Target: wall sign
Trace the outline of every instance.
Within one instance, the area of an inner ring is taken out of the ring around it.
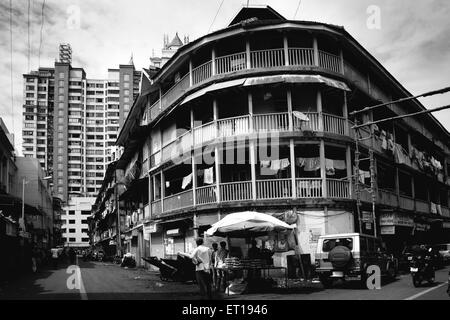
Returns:
[[[382,226],[380,230],[382,235],[394,235],[395,233],[395,226]]]
[[[413,227],[414,225],[414,221],[412,217],[407,217],[409,216],[402,215],[395,213],[383,213],[380,217],[380,226],[395,226],[393,225],[400,226]]]

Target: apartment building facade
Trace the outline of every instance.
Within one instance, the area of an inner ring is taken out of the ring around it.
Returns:
[[[95,198],[91,197],[75,197],[68,201],[67,205],[63,207],[63,213],[61,217],[62,223],[61,227],[62,237],[62,241],[65,246],[79,248],[90,247],[88,219],[91,214],[91,208]]]
[[[24,156],[38,158],[44,168],[53,178],[53,187],[56,196],[65,201],[72,197],[95,197],[100,187],[106,164],[112,160],[115,141],[120,127],[126,117],[139,89],[140,72],[135,70],[132,59],[129,64],[120,65],[118,69],[109,69],[107,79],[88,79],[83,68],[72,67],[67,57],[67,48],[63,47],[64,62],[55,62],[54,68],[41,68],[37,71],[24,75],[23,149]]]
[[[117,143],[125,149],[115,168],[124,171],[123,183],[128,187],[118,197],[123,206],[121,213],[126,221],[123,244],[143,254],[175,259],[177,251],[188,251],[194,247],[194,239],[228,213],[253,210],[273,215],[290,223],[296,223],[302,253],[309,254],[313,262],[318,235],[363,231],[373,235],[375,227],[391,251],[398,252],[406,242],[448,242],[450,234],[449,190],[450,186],[450,133],[431,115],[370,126],[365,132],[370,138],[360,143],[361,158],[368,157],[370,147],[374,149],[375,177],[375,221],[371,219],[372,195],[363,189],[370,188],[369,162],[359,163],[359,177],[355,176],[355,137],[354,124],[405,114],[426,109],[418,100],[388,106],[362,115],[352,116],[352,112],[377,103],[390,101],[412,95],[343,28],[322,23],[287,20],[271,8],[243,8],[228,27],[204,36],[182,47],[150,80],[141,82],[141,94],[136,101],[119,135]],[[356,181],[363,186],[360,196],[362,215],[356,212]]]

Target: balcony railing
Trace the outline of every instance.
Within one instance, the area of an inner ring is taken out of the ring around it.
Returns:
[[[254,126],[255,131],[259,132],[282,131],[289,131],[289,126],[288,113],[273,113],[271,114],[256,114],[253,116]]]
[[[292,198],[292,194],[291,179],[279,179],[277,180],[260,180],[256,181],[256,191],[258,199],[275,199]]]
[[[342,135],[346,135],[346,119],[342,117],[337,116],[328,114],[323,114],[324,127],[324,131],[330,133],[332,133]]]
[[[216,137],[217,130],[216,129],[216,124],[215,122],[211,122],[198,127],[194,128],[194,141],[195,145],[204,144],[204,143],[215,139]]]
[[[289,60],[289,64],[293,66],[314,66],[314,49],[310,48],[289,48],[288,51]]]
[[[428,213],[430,212],[430,204],[427,202],[426,202],[419,200],[415,200],[416,204],[416,210],[417,212]]]
[[[208,204],[217,202],[216,191],[216,186],[205,186],[196,189],[196,203],[199,205]]]
[[[151,203],[151,209],[152,214],[153,214],[157,215],[162,213],[161,200],[156,200]]]
[[[319,66],[325,69],[327,69],[333,71],[337,73],[341,73],[341,60],[339,56],[332,54],[319,50]]]
[[[192,190],[188,190],[174,195],[172,195],[164,198],[163,207],[164,205],[164,211],[171,211],[177,209],[185,208],[189,207],[193,205],[193,194]]]
[[[346,199],[350,198],[350,185],[349,181],[340,180],[332,179],[328,179],[326,180],[327,186],[327,196],[330,198]]]
[[[246,69],[246,52],[240,52],[242,53],[238,53],[225,56],[219,57],[215,59],[216,66],[216,74],[222,74],[229,73]]]
[[[252,200],[252,187],[250,181],[246,181],[244,182],[240,182],[224,183],[220,184],[220,198],[222,202],[242,201],[247,200]]]
[[[243,70],[247,68],[247,55],[245,51],[225,56],[217,57],[214,61],[210,60],[197,67],[192,70],[192,86],[202,83],[216,75],[224,74]],[[184,76],[176,83],[157,101],[150,106],[148,112],[148,120],[149,122],[156,118],[160,112],[166,109],[184,94],[188,91],[191,86],[189,73]],[[285,64],[285,53],[283,48],[275,49],[259,50],[250,52],[250,69],[283,67]],[[310,48],[288,48],[288,59],[289,65],[311,67],[315,66],[314,55],[314,49]],[[343,73],[341,66],[341,57],[323,51],[319,51],[319,67],[334,72]],[[212,70],[213,62],[215,67],[215,75]],[[349,66],[345,65],[345,71],[347,72]]]
[[[245,134],[249,133],[249,129],[250,129],[249,125],[250,115],[245,115],[247,116],[235,117],[218,120],[219,137],[229,137],[237,135]]]
[[[379,189],[379,202],[382,204],[397,207],[398,205],[398,201],[397,194],[394,192],[386,190]]]
[[[195,85],[200,83],[212,77],[212,63],[213,62],[209,61],[192,70],[192,75],[193,85]]]
[[[297,198],[321,198],[322,196],[322,180],[321,178],[318,178],[314,179],[296,179],[296,194]]]
[[[300,120],[294,116],[293,119],[294,130],[299,131],[311,131],[316,132],[320,131],[320,128],[319,113],[309,112],[303,113],[308,117],[309,121],[302,121]]]
[[[399,201],[400,199],[400,203],[399,205],[402,209],[413,210],[414,210],[414,199],[406,196],[400,196]]]
[[[268,50],[263,50],[251,51],[250,55],[251,59],[251,68],[268,68],[284,66],[285,65],[284,54],[284,49],[270,49]]]

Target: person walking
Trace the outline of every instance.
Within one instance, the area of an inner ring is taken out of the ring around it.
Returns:
[[[196,243],[197,247],[193,251],[191,254],[182,252],[179,252],[180,255],[185,256],[191,259],[195,265],[196,275],[196,279],[199,286],[201,297],[208,299],[212,299],[211,280],[211,273],[210,275],[211,267],[211,259],[212,253],[210,248],[204,246],[204,242],[202,238],[197,238]]]
[[[217,274],[217,281],[216,286],[217,290],[222,291],[226,290],[225,289],[225,269],[224,271],[225,263],[225,259],[229,256],[229,252],[226,248],[226,243],[227,242],[224,241],[220,242],[220,247],[217,252],[216,254],[215,261],[215,267]]]
[[[215,292],[217,289],[216,285],[217,283],[217,276],[216,261],[216,257],[218,250],[218,245],[217,243],[213,243],[212,246],[211,265],[212,284],[212,287]]]

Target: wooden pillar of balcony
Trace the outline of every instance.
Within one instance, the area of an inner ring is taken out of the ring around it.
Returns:
[[[295,161],[295,151],[294,140],[292,139],[290,139],[290,160],[291,174],[292,194],[292,198],[297,198],[296,191],[296,180]]]
[[[317,90],[316,99],[316,103],[318,115],[318,120],[319,132],[323,132],[324,130],[323,116],[322,109],[322,97],[321,90],[319,89]]]
[[[151,219],[152,215],[152,201],[153,189],[153,185],[152,180],[153,180],[150,174],[148,172],[148,199],[149,213],[149,217],[147,218]]]
[[[345,131],[345,135],[348,136],[350,135],[350,125],[348,119],[348,109],[347,92],[345,91],[343,91],[343,100],[344,98],[343,105],[343,116],[345,120],[345,128],[344,126]]]
[[[293,126],[292,101],[292,93],[290,88],[288,89],[287,90],[287,103],[288,111],[289,131],[293,131]]]
[[[165,187],[165,179],[163,171],[161,171],[161,189],[161,213],[164,212],[164,203]]]
[[[396,192],[397,202],[399,206],[400,204],[400,198],[399,181],[399,171],[397,167],[395,169],[395,176],[396,188]]]
[[[319,65],[319,56],[318,43],[317,36],[315,36],[313,37],[313,41],[314,59],[314,64],[317,68]]]
[[[287,34],[285,33],[283,33],[283,44],[284,54],[285,66],[289,66],[289,56],[288,41]]]
[[[340,60],[340,73],[343,74],[344,74],[344,59],[342,47],[339,52]]]
[[[191,134],[192,145],[194,148],[195,150],[195,140],[194,127],[195,123],[194,112],[193,108],[191,106],[190,113],[190,124],[191,130],[192,136]]]
[[[197,166],[195,160],[195,156],[193,153],[191,156],[192,175],[192,183],[193,201],[193,205],[196,206],[197,202],[196,194],[197,184]]]
[[[192,69],[193,71],[192,59],[190,59],[189,62],[189,86],[192,87],[193,85],[193,78]]]
[[[247,69],[251,69],[251,59],[250,42],[248,38],[246,40],[246,67]]]
[[[160,85],[159,87],[159,109],[161,112],[162,108],[162,90]]]
[[[255,202],[257,197],[256,190],[256,152],[255,141],[252,139],[250,139],[249,148],[250,157],[251,175],[252,198]],[[249,127],[250,133],[253,133],[254,129],[253,120],[253,108],[252,95],[249,91],[248,96],[248,108],[250,117],[249,122]]]
[[[349,184],[349,194],[350,198],[353,198],[353,190],[352,179],[353,173],[351,159],[351,147],[348,145],[347,144],[346,151],[346,162],[347,176]],[[358,178],[357,176],[356,179]]]
[[[216,51],[214,46],[211,51],[211,74],[212,76],[216,75],[216,62],[215,64],[216,58]]]
[[[214,150],[215,163],[216,183],[216,190],[217,190],[216,194],[216,198],[218,203],[220,202],[220,176],[219,149],[218,145],[216,145]],[[218,110],[217,99],[213,99],[213,118],[216,125],[216,138],[218,135],[218,122],[217,124],[218,118]]]
[[[197,214],[198,213],[194,212],[193,217],[193,224],[194,238],[198,238],[198,223]]]
[[[255,140],[250,140],[249,147],[250,158],[251,174],[252,197],[253,201],[256,201],[257,196],[256,189],[256,151]]]
[[[322,194],[323,198],[327,198],[327,191],[326,176],[325,157],[326,157],[325,152],[325,145],[324,140],[321,140],[320,143],[320,150],[319,148],[320,156],[320,167],[322,182]]]
[[[412,144],[411,137],[410,133],[407,133],[408,150],[408,151],[410,158],[412,155]]]

